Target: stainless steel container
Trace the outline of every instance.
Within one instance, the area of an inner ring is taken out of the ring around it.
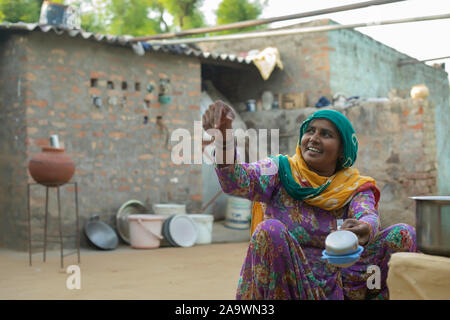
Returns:
[[[416,232],[418,249],[424,253],[433,255],[448,256],[450,257],[450,196],[420,196],[416,197],[410,197],[416,201]]]
[[[50,138],[50,146],[57,148],[60,148],[59,140],[58,135],[51,135]]]

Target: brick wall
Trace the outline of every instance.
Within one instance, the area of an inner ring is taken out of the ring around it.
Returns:
[[[188,210],[195,210],[201,207],[202,198],[201,169],[199,165],[175,165],[170,158],[171,146],[170,133],[177,128],[185,128],[193,133],[193,122],[200,119],[200,62],[194,58],[151,52],[142,57],[135,55],[131,49],[50,33],[33,32],[28,34],[13,34],[4,40],[1,61],[2,74],[8,74],[9,78],[3,79],[0,91],[0,103],[3,111],[0,126],[2,131],[1,182],[0,189],[2,208],[1,223],[3,230],[0,245],[20,249],[26,249],[26,182],[32,180],[28,174],[27,167],[29,159],[49,143],[49,135],[56,134],[77,166],[73,180],[78,181],[81,227],[91,215],[97,213],[104,221],[115,227],[115,216],[119,207],[127,200],[134,199],[140,200],[150,207],[152,203],[172,201],[187,203]],[[32,215],[36,233],[42,230],[45,189],[34,186],[32,190]],[[69,228],[74,221],[73,187],[69,185],[61,189],[65,222]],[[171,84],[171,102],[167,104],[158,103],[159,79],[169,79]],[[55,193],[50,192],[50,232],[54,232],[57,225]],[[101,97],[102,103],[100,107],[94,104],[93,97]],[[153,84],[154,92],[147,92],[147,84]],[[177,177],[179,183],[170,183],[170,179]],[[163,117],[158,125],[156,117]]]
[[[17,239],[25,236],[25,225],[26,204],[25,197],[16,197],[17,194],[25,195],[26,189],[27,173],[24,169],[26,165],[27,150],[25,145],[26,133],[25,123],[26,119],[26,109],[22,107],[20,102],[23,98],[25,81],[19,77],[19,74],[24,73],[24,69],[19,57],[25,55],[25,49],[19,40],[11,41],[5,37],[0,37],[0,46],[2,50],[0,54],[0,138],[0,205],[0,245],[14,244]],[[23,246],[23,239],[21,245]]]
[[[359,108],[350,108],[346,114],[355,126],[361,146],[356,165],[363,173],[374,177],[379,185],[381,192],[380,210],[383,226],[399,222],[404,222],[415,225],[414,207],[414,201],[407,197],[421,195],[435,195],[437,191],[437,161],[436,138],[434,131],[434,116],[435,104],[429,100],[395,99],[382,103],[369,103]]]

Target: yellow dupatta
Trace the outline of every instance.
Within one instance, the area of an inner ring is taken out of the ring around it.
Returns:
[[[310,170],[302,157],[299,144],[297,144],[296,153],[293,157],[288,156],[291,170],[293,177],[297,183],[304,187],[312,187],[316,188],[321,186],[330,181],[330,183],[326,189],[321,192],[321,194],[315,197],[303,200],[310,205],[329,211],[335,210],[343,207],[350,202],[354,195],[365,187],[374,189],[376,203],[378,203],[379,195],[375,180],[373,178],[360,175],[358,170],[350,167],[341,169],[330,177],[323,177]],[[257,225],[263,220],[264,214],[261,203],[254,202],[252,209],[251,233],[253,233]]]

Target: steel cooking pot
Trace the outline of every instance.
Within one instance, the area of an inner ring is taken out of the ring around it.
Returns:
[[[420,196],[416,197],[409,197],[415,200],[416,204],[416,233],[418,249],[424,253],[433,255],[450,256],[450,196]]]

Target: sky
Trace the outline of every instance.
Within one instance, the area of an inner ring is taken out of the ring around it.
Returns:
[[[450,43],[448,35],[450,31],[450,19],[419,22],[361,28],[355,29],[378,41],[414,58],[421,60],[450,56]],[[395,3],[312,17],[285,21],[272,24],[271,27],[277,27],[324,18],[329,18],[341,24],[349,24],[415,17],[450,13],[450,0],[408,0]],[[268,4],[264,9],[261,18],[269,18],[340,6],[355,3],[363,2],[367,0],[268,0]],[[208,24],[215,25],[215,13],[221,0],[204,0],[202,10]],[[446,62],[446,72],[450,74],[450,58],[428,62],[429,64]]]

